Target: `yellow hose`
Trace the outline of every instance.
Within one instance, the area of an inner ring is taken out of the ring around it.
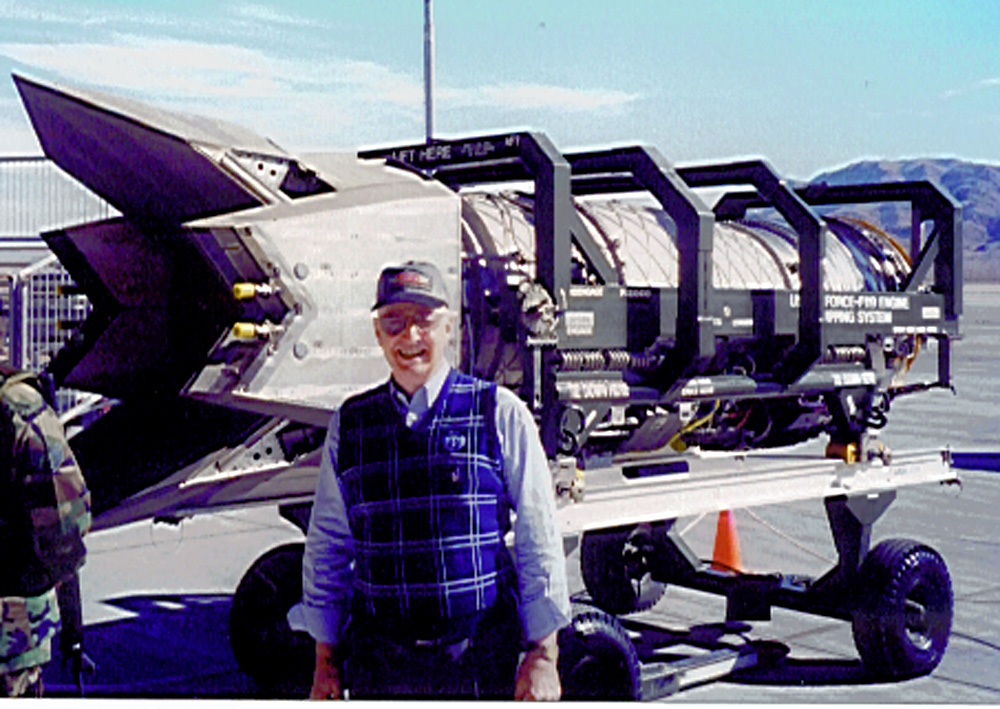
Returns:
[[[703,417],[690,422],[679,431],[665,444],[678,452],[683,452],[688,447],[681,439],[682,436],[706,424],[713,417],[720,407],[720,400],[715,400],[714,405],[711,411]]]

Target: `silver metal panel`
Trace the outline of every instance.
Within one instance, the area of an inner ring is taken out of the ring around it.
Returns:
[[[412,259],[432,261],[441,268],[454,309],[460,308],[460,265],[459,198],[441,185],[412,179],[410,186],[389,186],[382,201],[373,201],[368,190],[363,201],[352,198],[350,192],[317,198],[312,209],[263,209],[235,228],[250,252],[262,255],[264,269],[295,303],[295,309],[277,331],[252,366],[248,367],[235,387],[220,393],[221,366],[208,366],[186,391],[190,395],[274,415],[277,411],[301,420],[325,424],[329,413],[349,395],[383,380],[389,372],[374,335],[371,313],[377,276],[383,267]],[[215,225],[216,219],[198,226]]]

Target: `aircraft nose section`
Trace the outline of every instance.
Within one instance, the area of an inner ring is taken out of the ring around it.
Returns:
[[[182,116],[90,91],[58,88],[15,75],[14,81],[45,154],[58,165],[135,222],[177,224],[197,218],[261,205],[261,201],[217,166],[210,157],[213,146],[237,146],[248,151],[279,152],[272,143],[244,129],[210,119]]]
[[[330,411],[354,390],[370,385],[385,373],[384,358],[370,340],[370,287],[385,262],[417,258],[450,265],[453,293],[459,292],[460,200],[449,188],[410,171],[352,155],[316,154],[307,165],[259,135],[222,121],[168,111],[93,91],[59,87],[15,76],[16,85],[44,151],[50,159],[120,211],[121,217],[53,229],[41,235],[93,306],[93,311],[45,366],[57,384],[139,404],[182,397],[271,416],[275,414],[315,426],[326,426]]]

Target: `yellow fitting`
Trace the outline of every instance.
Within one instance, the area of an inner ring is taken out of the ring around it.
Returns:
[[[261,325],[250,322],[238,322],[233,325],[232,333],[233,337],[244,340],[257,339],[263,337],[267,337],[270,333],[271,328],[266,325]]]
[[[269,284],[260,284],[248,282],[238,282],[233,285],[232,291],[235,300],[249,300],[258,296],[267,297],[273,294],[274,290]]]
[[[575,502],[581,502],[583,499],[585,494],[586,484],[585,474],[583,470],[577,469],[569,491],[571,499]]]
[[[253,283],[240,282],[234,284],[232,289],[233,295],[236,300],[248,300],[256,297],[257,292],[256,287]]]
[[[831,442],[827,445],[826,452],[826,458],[839,458],[850,464],[857,463],[859,456],[859,448],[858,444],[854,442],[846,443],[839,443]]]

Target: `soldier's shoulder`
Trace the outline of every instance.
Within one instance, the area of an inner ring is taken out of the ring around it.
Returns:
[[[28,379],[6,380],[0,388],[0,398],[8,406],[18,411],[31,411],[47,406],[47,402],[38,388]]]

